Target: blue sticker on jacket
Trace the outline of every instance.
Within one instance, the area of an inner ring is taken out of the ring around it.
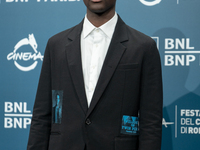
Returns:
[[[138,117],[123,115],[122,119],[122,123],[121,132],[123,134],[134,135],[138,135],[139,133],[139,122]]]
[[[61,124],[62,116],[62,107],[63,95],[63,91],[61,90],[52,90],[52,122],[54,123]]]

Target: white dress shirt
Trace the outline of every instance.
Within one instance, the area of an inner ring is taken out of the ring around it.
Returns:
[[[85,89],[87,98],[88,106],[89,107],[91,102],[94,91],[101,71],[103,63],[109,47],[115,28],[118,18],[117,14],[115,12],[115,15],[107,22],[98,28],[93,25],[87,18],[87,16],[85,16],[83,25],[83,29],[81,35],[81,52],[82,64],[84,81],[85,85]]]

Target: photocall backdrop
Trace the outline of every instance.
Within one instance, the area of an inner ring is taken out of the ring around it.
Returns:
[[[163,120],[163,129],[162,150],[197,150],[200,146],[200,50],[200,0],[117,0],[117,6],[116,11],[128,25],[150,36],[156,41],[160,52],[162,62],[164,93]],[[32,110],[38,83],[45,48],[48,38],[59,32],[78,24],[85,17],[86,9],[82,0],[0,0],[0,95],[0,150],[25,150],[27,144],[32,114]]]

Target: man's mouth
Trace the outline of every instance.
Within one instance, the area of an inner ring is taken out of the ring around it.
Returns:
[[[101,0],[90,0],[95,3],[103,1]]]

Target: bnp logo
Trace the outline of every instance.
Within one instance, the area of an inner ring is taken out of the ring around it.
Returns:
[[[27,128],[31,123],[31,116],[32,118],[31,110],[28,110],[27,107],[27,102],[5,102],[4,113],[5,111],[4,118],[4,128],[16,128],[27,129]]]

